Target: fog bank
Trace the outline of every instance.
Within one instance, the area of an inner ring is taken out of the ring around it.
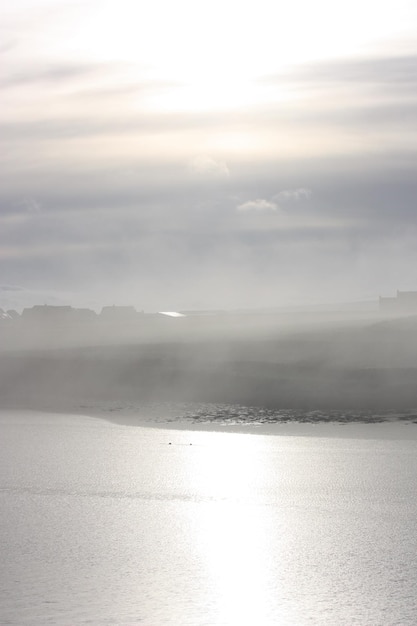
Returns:
[[[417,316],[390,320],[324,318],[285,325],[262,318],[247,318],[239,325],[215,317],[191,321],[186,318],[168,319],[166,324],[133,339],[126,328],[100,345],[97,341],[100,336],[91,336],[89,346],[87,334],[77,343],[55,343],[48,349],[40,347],[39,336],[29,347],[18,344],[18,349],[3,350],[0,354],[0,406],[7,407],[51,409],[104,401],[119,401],[138,403],[161,401],[219,402],[271,408],[330,409],[358,409],[393,410],[417,407]]]

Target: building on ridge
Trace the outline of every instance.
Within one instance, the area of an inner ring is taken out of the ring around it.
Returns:
[[[379,308],[382,312],[402,314],[417,314],[417,291],[399,291],[398,289],[395,297],[379,297]]]

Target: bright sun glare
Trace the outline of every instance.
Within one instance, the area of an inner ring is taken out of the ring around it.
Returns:
[[[210,581],[210,587],[216,589],[215,601],[220,623],[247,626],[259,623],[267,623],[270,577],[273,564],[266,539],[270,532],[267,520],[263,514],[263,507],[252,505],[257,496],[258,479],[266,472],[264,460],[260,454],[262,448],[258,446],[256,437],[248,441],[238,435],[227,441],[215,434],[215,446],[199,447],[198,465],[191,460],[198,457],[188,457],[191,464],[188,471],[197,493],[205,493],[208,501],[199,507],[198,512],[201,516],[194,527],[197,534],[196,544],[202,547],[201,558]]]
[[[377,39],[384,31],[386,19],[383,4],[369,0],[365,3],[354,0],[343,11],[331,1],[321,0],[317,3],[295,0],[291,3],[279,3],[268,0],[260,0],[256,3],[240,3],[235,0],[213,0],[209,4],[188,0],[155,0],[151,3],[138,3],[131,0],[108,1],[100,5],[81,26],[77,36],[78,45],[88,52],[89,57],[101,62],[109,61],[129,64],[136,70],[138,80],[147,80],[169,86],[151,98],[148,103],[149,108],[191,111],[222,109],[249,106],[272,99],[281,99],[287,97],[283,89],[276,88],[273,92],[258,79],[273,74],[279,74],[292,65],[338,55],[354,54],[369,41],[370,32]],[[373,19],[378,7],[378,20]]]

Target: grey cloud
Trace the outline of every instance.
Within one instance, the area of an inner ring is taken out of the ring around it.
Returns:
[[[117,116],[98,116],[95,112],[90,115],[61,117],[57,119],[39,118],[20,121],[9,121],[0,123],[0,130],[3,140],[14,141],[22,140],[26,141],[49,140],[78,137],[139,133],[150,134],[156,132],[176,132],[184,130],[219,128],[219,124],[224,127],[234,124],[232,115],[212,114],[198,114],[170,113],[162,114],[140,113],[136,115],[126,115],[121,118]],[[235,120],[236,125],[243,120]]]
[[[23,70],[16,70],[0,78],[0,87],[5,88],[16,86],[22,86],[39,83],[44,84],[62,82],[86,77],[99,72],[101,73],[105,70],[105,66],[94,64],[74,64],[69,63],[65,64],[59,64],[44,66],[38,66],[28,67]]]
[[[52,119],[47,117],[0,122],[0,132],[4,141],[13,142],[61,141],[67,139],[124,135],[163,133],[176,133],[192,131],[226,132],[235,130],[253,132],[253,128],[290,134],[305,129],[328,132],[335,128],[348,132],[355,128],[363,133],[361,144],[376,130],[380,133],[381,142],[390,131],[401,132],[415,130],[417,125],[417,91],[413,88],[417,73],[417,57],[351,60],[315,65],[307,69],[295,68],[292,74],[273,77],[267,80],[308,88],[304,99],[299,100],[297,106],[282,104],[278,106],[247,109],[239,112],[161,113],[142,113],[119,116],[114,112],[98,115],[96,108],[87,113]],[[91,98],[91,104],[105,97],[130,98],[132,93],[171,88],[171,83],[143,82],[130,84],[111,82],[96,88],[84,87],[80,84],[70,97],[74,107],[78,102],[80,111],[85,111],[85,99]],[[107,72],[111,78],[111,68],[99,65],[58,65],[53,67],[34,70],[3,80],[11,84],[27,81],[48,80],[52,83]],[[348,93],[339,94],[338,84],[348,85]],[[368,91],[373,86],[378,89]]]
[[[4,77],[0,84],[5,88],[32,86],[47,99],[54,86],[70,86],[60,111],[68,106],[70,117],[51,118],[47,108],[2,122],[0,130],[6,148],[0,157],[0,282],[5,285],[36,285],[56,289],[82,286],[91,291],[97,285],[108,291],[125,288],[126,304],[136,298],[146,307],[151,297],[168,308],[190,308],[190,297],[202,308],[235,305],[277,304],[288,293],[329,290],[331,300],[349,284],[357,295],[364,283],[383,284],[386,277],[411,275],[417,262],[416,175],[417,154],[411,140],[417,121],[417,56],[404,57],[347,59],[300,68],[268,80],[298,91],[296,101],[230,112],[126,114],[126,108],[113,106],[112,98],[127,102],[134,95],[177,86],[169,83],[132,82],[122,68],[97,64],[56,64],[26,67]],[[285,157],[285,147],[263,162],[258,153],[250,160],[250,147],[228,152],[205,147],[205,139],[232,131],[258,137],[271,147],[282,138],[290,150],[305,140],[333,137],[335,128],[350,139],[350,156],[341,140],[327,157]],[[126,138],[139,141],[154,134],[164,147],[164,134],[172,133],[163,162],[138,150],[139,158],[112,155],[112,146]],[[175,151],[176,142],[190,145],[189,152]],[[102,97],[109,106],[100,108]]]
[[[170,81],[157,80],[123,81],[118,80],[113,83],[95,87],[88,86],[84,86],[77,89],[71,94],[72,99],[99,101],[103,99],[126,98],[130,98],[134,96],[153,93],[157,93],[179,87],[181,83]]]
[[[305,69],[305,72],[300,72],[300,78],[312,78],[316,80],[329,81],[357,82],[374,83],[384,85],[405,85],[409,84],[413,85],[417,85],[417,55],[412,55],[408,56],[402,56],[375,58],[364,58],[357,60],[345,60],[319,64]]]
[[[132,80],[129,76],[133,69],[136,73],[141,69],[126,62],[90,63],[72,63],[68,62],[43,65],[32,65],[28,62],[22,70],[18,68],[0,77],[0,88],[7,89],[17,87],[36,86],[47,89],[67,82],[71,87],[71,92],[66,94],[66,98],[74,104],[78,100],[81,104],[86,101],[99,102],[108,98],[130,98],[134,95],[159,92],[179,86],[178,82],[157,80]]]
[[[203,179],[192,175],[181,162],[167,162],[154,165],[145,162],[125,161],[126,171],[130,169],[134,174],[126,178],[122,176],[123,168],[120,162],[117,168],[103,167],[92,163],[89,169],[68,169],[65,164],[22,169],[14,176],[0,173],[2,214],[21,212],[28,213],[22,200],[30,197],[42,206],[42,213],[69,211],[85,214],[92,211],[112,211],[136,213],[137,219],[157,220],[166,215],[177,213],[175,220],[182,215],[188,219],[194,214],[200,219],[203,214],[217,219],[226,212],[233,212],[236,206],[258,198],[273,202],[278,190],[287,195],[303,188],[315,190],[307,200],[291,202],[291,211],[335,215],[354,215],[361,218],[378,216],[379,220],[395,219],[399,222],[414,215],[417,186],[415,175],[416,152],[411,151],[387,154],[315,159],[298,159],[296,163],[283,160],[274,160],[257,163],[230,163],[234,175],[226,179]]]
[[[301,200],[305,200],[311,197],[312,193],[311,189],[304,188],[304,187],[293,189],[286,189],[279,192],[273,197],[280,201],[293,201],[297,202]]]
[[[351,283],[356,294],[360,292],[363,273],[382,273],[387,270],[401,272],[413,257],[413,241],[390,237],[370,240],[360,235],[340,230],[321,231],[317,229],[313,237],[311,231],[283,232],[250,232],[192,233],[185,231],[176,234],[159,232],[131,242],[113,240],[104,244],[83,245],[68,241],[65,245],[43,246],[26,245],[26,255],[2,260],[2,273],[17,282],[33,282],[43,287],[91,289],[91,285],[116,292],[115,284],[125,291],[125,302],[141,302],[144,308],[165,305],[180,308],[192,299],[200,306],[256,306],[257,302],[264,304],[278,304],[290,290],[302,290],[302,299],[310,297],[309,284],[316,294],[328,288],[336,299],[341,296],[340,285],[345,289]]]
[[[357,281],[357,291],[365,273],[406,272],[406,263],[413,264],[413,248],[417,248],[415,152],[398,153],[318,159],[278,160],[259,162],[230,162],[232,176],[226,179],[207,179],[193,175],[183,162],[148,163],[127,160],[113,167],[104,167],[93,161],[88,168],[45,163],[19,170],[15,176],[0,174],[0,203],[4,217],[22,215],[24,219],[2,222],[0,229],[0,249],[4,251],[0,269],[0,281],[7,284],[41,283],[48,288],[64,288],[119,285],[126,290],[126,301],[133,301],[127,294],[135,292],[146,309],[150,291],[160,306],[189,309],[189,293],[203,306],[226,306],[226,296],[239,305],[261,298],[279,299],[290,284],[299,289],[309,281],[324,289],[326,281],[336,289],[339,281]],[[242,214],[235,207],[257,198],[271,202],[281,193],[281,202],[288,202],[288,223],[282,228],[280,212]],[[28,211],[27,199],[40,204],[40,210]],[[267,292],[270,284],[277,284],[277,294]],[[302,189],[315,191],[308,198]],[[399,257],[402,241],[405,249]],[[273,224],[265,223],[278,217]]]
[[[342,58],[338,60],[318,62],[311,64],[305,64],[288,68],[286,72],[269,76],[264,76],[260,81],[267,83],[297,83],[301,84],[349,82],[355,83],[407,85],[417,83],[417,55],[409,55],[407,56],[373,57],[351,58]]]
[[[32,197],[24,197],[18,202],[18,206],[20,206],[23,210],[28,212],[29,213],[38,213],[41,209],[41,204],[36,198]]]
[[[292,111],[277,109],[264,112],[264,120],[274,124],[283,123],[286,117],[289,124],[306,125],[319,124],[328,130],[335,126],[347,130],[356,127],[366,134],[376,128],[383,134],[390,129],[407,130],[417,126],[417,55],[404,56],[351,58],[292,67],[284,73],[266,77],[260,81],[269,84],[276,84],[281,87],[298,90],[298,102],[302,104],[305,98],[305,106],[293,107]]]
[[[320,110],[312,108],[309,112],[300,115],[300,122],[305,125],[315,122],[330,129],[336,125],[348,129],[355,127],[364,131],[365,135],[375,129],[381,131],[381,139],[386,131],[394,129],[415,130],[417,123],[417,103],[400,101],[394,102],[384,102],[377,99],[370,102],[363,102],[358,95],[356,100],[351,101],[350,106],[342,103],[335,103],[331,110],[324,107]]]
[[[14,285],[0,285],[0,291],[4,291],[9,292],[7,291],[14,292],[22,291],[24,290],[22,287]]]
[[[383,173],[375,171],[369,182],[361,177],[360,167],[355,173],[349,168],[350,180],[337,176],[329,161],[308,175],[308,163],[299,163],[298,176],[310,184],[309,175],[315,178],[315,192],[308,202],[292,203],[291,208],[309,218],[310,226],[303,226],[302,220],[290,228],[261,227],[267,215],[249,214],[252,224],[242,224],[235,210],[235,197],[256,198],[259,184],[264,188],[266,198],[270,198],[277,189],[277,179],[289,176],[270,163],[271,174],[260,181],[256,169],[249,178],[244,168],[229,184],[231,189],[190,188],[186,181],[159,191],[157,187],[135,203],[114,193],[109,203],[106,188],[98,189],[86,199],[73,182],[61,189],[62,181],[54,181],[62,195],[45,199],[41,195],[42,212],[30,213],[26,221],[0,229],[0,250],[10,249],[10,254],[2,257],[0,279],[8,284],[34,284],[50,288],[97,288],[125,290],[125,302],[139,301],[144,308],[165,306],[187,308],[191,293],[197,306],[254,306],[258,299],[276,305],[288,289],[304,289],[303,296],[308,294],[308,282],[313,282],[318,291],[349,280],[359,292],[361,279],[369,272],[404,271],[406,262],[412,262],[417,233],[411,226],[415,221],[415,182],[409,181],[408,188],[397,181],[374,184]],[[341,219],[339,225],[320,225],[320,217],[336,215]],[[279,184],[280,189],[298,189],[289,178],[289,185]],[[348,217],[355,217],[348,226],[344,220]],[[103,170],[102,179],[109,177]],[[99,207],[107,202],[106,210]]]
[[[288,108],[271,108],[262,112],[257,123],[258,128],[280,129],[284,133],[288,133],[301,130],[316,132],[320,131],[328,134],[336,129],[349,133],[356,128],[362,132],[361,145],[366,141],[369,135],[376,131],[380,134],[380,142],[391,131],[407,132],[416,129],[417,123],[417,94],[414,100],[408,97],[400,98],[397,93],[394,98],[366,97],[358,91],[353,90],[347,99],[346,95],[342,98],[338,95],[334,96],[329,92],[306,101],[303,106]]]
[[[233,115],[219,113],[205,114],[191,114],[173,113],[157,114],[141,113],[121,118],[117,116],[95,114],[51,119],[46,118],[29,120],[0,122],[0,132],[3,142],[12,142],[17,150],[20,142],[25,147],[42,141],[61,142],[60,154],[65,154],[65,140],[118,136],[150,136],[156,133],[178,134],[196,131],[211,132],[253,132],[253,129],[284,133],[286,137],[301,130],[328,133],[335,128],[348,132],[356,128],[363,133],[359,147],[363,147],[369,136],[376,130],[380,133],[380,142],[390,131],[401,132],[415,130],[417,125],[417,103],[409,100],[385,101],[378,99],[363,99],[358,95],[352,97],[350,102],[335,100],[329,105],[328,99],[310,102],[308,106],[297,108],[276,107],[260,111],[253,110]],[[375,149],[374,138],[367,149]],[[20,157],[24,161],[26,149]]]

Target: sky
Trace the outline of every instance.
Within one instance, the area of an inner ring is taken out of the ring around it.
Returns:
[[[30,0],[3,0],[0,12],[0,302],[61,303],[97,307],[108,304],[129,304],[145,310],[161,310],[287,306],[368,299],[394,294],[396,289],[417,289],[417,158],[417,3],[406,0],[352,0],[344,5],[327,0],[280,2],[276,0],[237,1],[159,0],[93,0],[82,2]]]

